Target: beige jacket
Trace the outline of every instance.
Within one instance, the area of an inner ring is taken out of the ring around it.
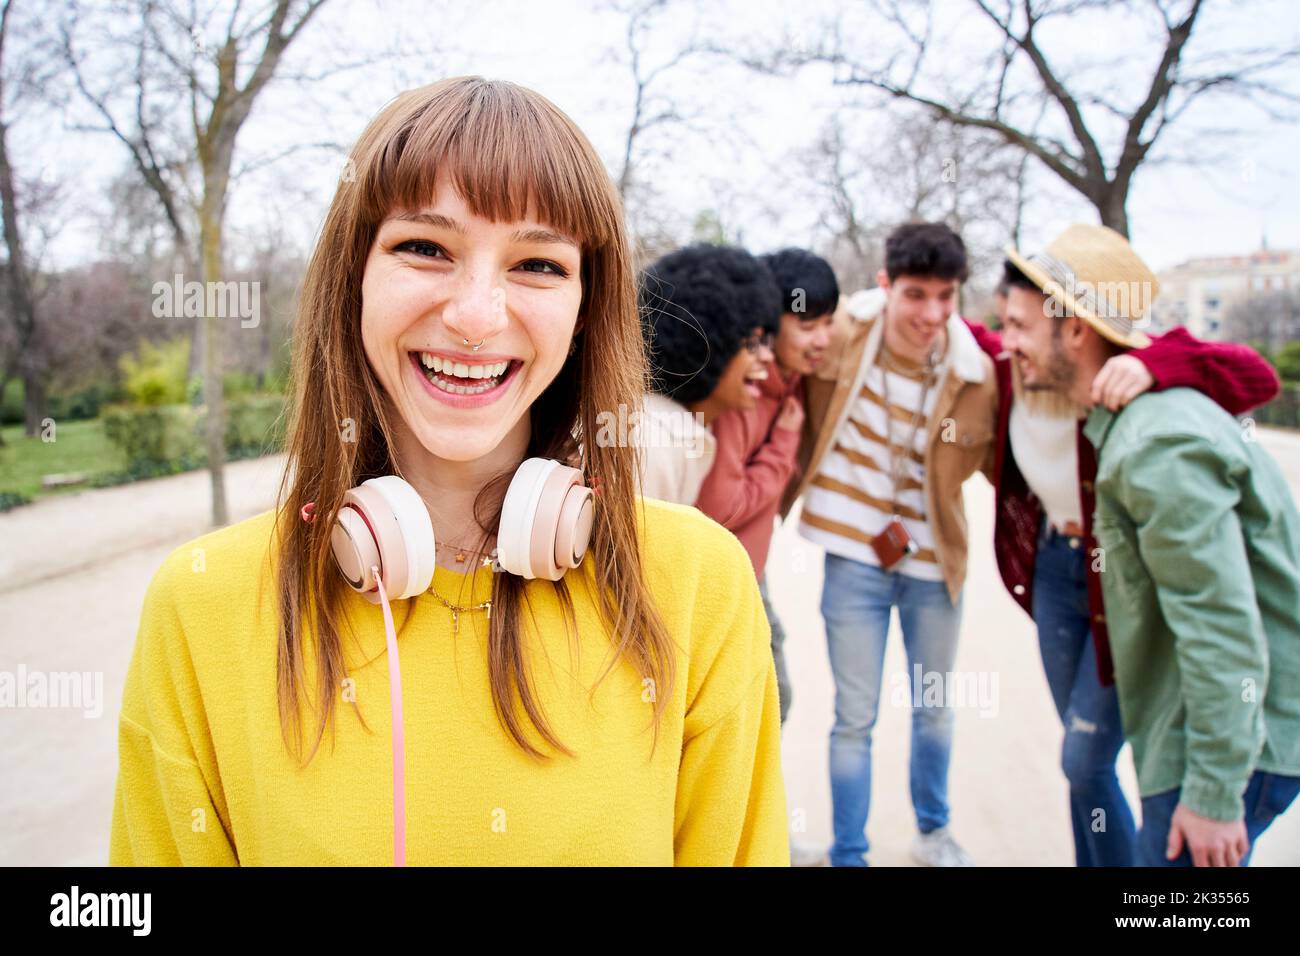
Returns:
[[[924,487],[927,515],[950,596],[955,604],[965,581],[967,560],[967,530],[961,486],[977,469],[991,475],[996,432],[998,392],[992,364],[960,317],[954,313],[947,322],[948,351],[926,443]],[[818,370],[803,380],[805,419],[798,457],[799,468],[784,494],[780,513],[784,518],[815,477],[819,466],[849,415],[852,397],[861,391],[866,370],[875,363],[883,337],[884,290],[872,289],[842,299],[833,320],[832,345]]]
[[[703,425],[698,417],[681,404],[661,394],[649,392],[645,397],[640,420],[633,436],[634,443],[639,446],[641,495],[648,497],[693,506],[716,457],[716,439],[710,430]]]

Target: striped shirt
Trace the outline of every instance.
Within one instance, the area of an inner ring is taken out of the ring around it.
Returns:
[[[945,368],[935,370],[926,390],[926,367],[889,355],[882,344],[876,363],[866,369],[860,389],[806,493],[800,525],[800,535],[834,554],[875,566],[881,564],[870,543],[896,512],[920,550],[900,561],[893,569],[909,576],[934,581],[945,580],[927,518],[924,484],[924,458],[928,434],[928,417],[932,414]],[[899,454],[905,454],[900,483],[895,497],[890,467],[890,440]],[[910,448],[906,446],[919,412]]]

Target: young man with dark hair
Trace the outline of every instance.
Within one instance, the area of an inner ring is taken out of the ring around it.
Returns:
[[[1107,613],[1092,617],[1107,648],[1098,665],[1113,663],[1117,690],[1102,719],[1114,724],[1120,716],[1137,765],[1143,820],[1133,860],[1140,865],[1236,865],[1248,862],[1254,840],[1300,793],[1300,516],[1277,463],[1220,406],[1196,391],[1182,387],[1139,396],[1119,415],[1104,404],[1097,372],[1149,342],[1138,329],[1159,286],[1154,275],[1121,235],[1101,226],[1071,226],[1041,254],[1027,258],[1009,249],[1011,286],[1004,343],[1014,356],[1023,394],[1051,393],[1089,411],[1083,433],[1095,452],[1095,485],[1085,486],[1085,534],[1095,529],[1096,543],[1089,583],[1098,580]],[[1113,777],[1114,728],[1106,728],[1105,760],[1095,762]],[[1033,440],[1027,435],[1014,445],[1017,459]],[[1093,667],[1092,654],[1084,654],[1079,671]]]
[[[652,372],[651,393],[647,395],[638,438],[641,444],[641,485],[644,496],[693,505],[716,457],[715,419],[728,410],[749,410],[757,406],[772,357],[771,346],[781,320],[781,293],[767,267],[743,249],[698,243],[663,256],[643,272],[639,293],[644,334]]]
[[[782,514],[805,492],[800,534],[826,549],[822,607],[836,688],[835,723],[829,740],[834,839],[830,854],[833,866],[865,866],[871,781],[871,736],[879,706],[884,654],[892,609],[898,608],[910,674],[937,675],[948,687],[956,650],[966,559],[966,530],[961,484],[991,458],[997,396],[992,364],[955,311],[958,291],[967,274],[966,251],[959,236],[942,223],[910,223],[897,228],[886,241],[885,268],[877,275],[878,289],[854,294],[836,314],[829,356],[804,382],[807,416],[800,452],[802,478],[787,489]],[[910,789],[920,834],[912,847],[915,859],[928,865],[970,865],[970,860],[950,834],[947,780],[954,714],[948,701],[913,704]]]
[[[724,412],[712,424],[717,449],[714,462],[700,489],[696,507],[735,533],[747,549],[758,578],[772,633],[772,644],[778,679],[781,719],[784,724],[791,702],[791,690],[782,648],[785,632],[771,604],[766,585],[764,569],[783,490],[793,473],[803,419],[801,380],[818,366],[830,342],[830,321],[839,299],[839,286],[828,262],[805,249],[789,248],[760,257],[779,287],[784,306],[770,364],[755,407]]]

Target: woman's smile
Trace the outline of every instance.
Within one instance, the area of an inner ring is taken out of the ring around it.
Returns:
[[[410,363],[426,392],[439,401],[456,408],[476,408],[491,404],[505,395],[524,364],[520,359],[487,360],[474,356],[452,356],[447,353],[421,351],[408,353]]]

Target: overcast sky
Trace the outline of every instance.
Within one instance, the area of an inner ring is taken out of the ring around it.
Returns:
[[[293,48],[289,66],[313,74],[329,65],[369,59],[373,64],[309,85],[281,83],[260,102],[240,138],[236,166],[305,142],[351,143],[369,117],[400,89],[449,75],[473,73],[525,83],[549,97],[576,120],[617,174],[634,92],[623,46],[626,16],[574,0],[491,0],[473,9],[436,10],[426,3],[392,0],[331,0]],[[696,131],[679,129],[646,139],[653,182],[668,215],[686,232],[695,211],[713,206],[755,251],[822,240],[796,156],[836,109],[869,138],[883,110],[872,97],[832,85],[830,69],[819,66],[781,77],[760,76],[720,57],[701,55],[671,73],[661,90],[693,117]],[[1153,266],[1161,269],[1190,257],[1255,251],[1266,233],[1270,247],[1300,249],[1300,192],[1295,185],[1300,129],[1276,123],[1247,105],[1191,111],[1172,146],[1185,155],[1208,156],[1203,130],[1213,126],[1239,126],[1245,134],[1216,146],[1211,166],[1154,166],[1139,175],[1129,206],[1134,244]],[[882,31],[852,31],[862,5],[812,1],[793,4],[766,2],[680,4],[658,18],[646,57],[651,66],[665,59],[691,34],[727,49],[774,47],[784,35],[816,37],[823,22],[842,15],[863,58],[884,57],[891,39]],[[342,167],[342,152],[306,148],[240,179],[230,212],[231,254],[274,224],[290,242],[309,245]],[[107,137],[30,126],[15,131],[19,169],[28,176],[41,169],[68,180],[68,222],[55,247],[62,265],[95,257],[97,248],[85,239],[104,203],[103,184],[125,166],[125,151]],[[1140,21],[1122,12],[1075,21],[1043,38],[1070,82],[1136,96],[1159,50],[1139,31]],[[1193,49],[1213,50],[1243,45],[1300,43],[1294,2],[1233,3],[1213,2]],[[965,0],[936,3],[933,55],[959,81],[990,36]],[[1039,245],[1070,221],[1096,221],[1091,208],[1038,166],[1029,173],[1032,196],[1024,244]],[[888,180],[870,186],[887,194]]]

